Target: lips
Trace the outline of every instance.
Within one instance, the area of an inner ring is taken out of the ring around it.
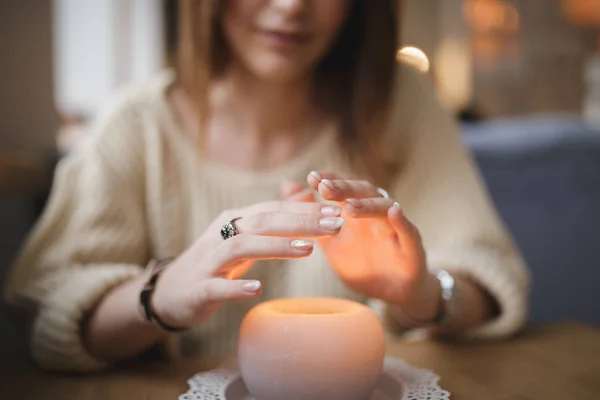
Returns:
[[[274,44],[283,45],[301,45],[307,43],[309,39],[309,35],[302,32],[296,31],[270,30],[260,30],[259,32],[264,38],[268,40]]]

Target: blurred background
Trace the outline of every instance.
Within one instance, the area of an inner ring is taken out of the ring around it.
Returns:
[[[403,44],[396,54],[398,62],[409,63],[431,79],[441,99],[461,124],[465,144],[472,150],[497,208],[527,259],[533,279],[530,324],[574,319],[600,326],[600,303],[598,297],[600,266],[600,0],[405,0],[401,12]],[[85,136],[85,125],[122,85],[143,82],[172,61],[176,31],[174,0],[0,0],[0,197],[0,284],[21,242],[43,208],[50,187],[54,165]],[[19,361],[25,352],[25,340],[17,334],[4,314],[0,314],[0,361]]]

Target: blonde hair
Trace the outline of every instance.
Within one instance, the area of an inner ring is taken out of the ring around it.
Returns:
[[[395,54],[399,34],[396,14],[397,0],[353,0],[346,20],[334,45],[315,68],[315,100],[329,112],[339,117],[341,129],[340,143],[351,164],[356,170],[383,185],[389,169],[395,167],[382,158],[382,139],[387,123],[395,77]],[[180,81],[187,93],[195,99],[202,123],[207,115],[207,91],[210,81],[224,70],[230,53],[221,28],[221,1],[197,0],[179,0],[179,15],[177,67]]]

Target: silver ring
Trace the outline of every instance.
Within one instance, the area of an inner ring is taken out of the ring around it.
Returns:
[[[390,199],[390,197],[389,193],[385,190],[381,188],[377,187],[376,190],[384,199]]]
[[[226,223],[221,227],[220,233],[223,240],[226,240],[231,238],[237,235],[239,232],[235,222],[241,218],[242,217],[238,217],[233,219]]]

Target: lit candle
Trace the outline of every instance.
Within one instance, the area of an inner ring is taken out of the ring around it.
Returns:
[[[385,351],[384,330],[376,314],[364,305],[348,300],[329,298],[297,298],[275,300],[263,303],[253,308],[244,319],[240,332],[238,359],[243,379],[250,393],[258,400],[366,400],[371,396],[382,370]]]

